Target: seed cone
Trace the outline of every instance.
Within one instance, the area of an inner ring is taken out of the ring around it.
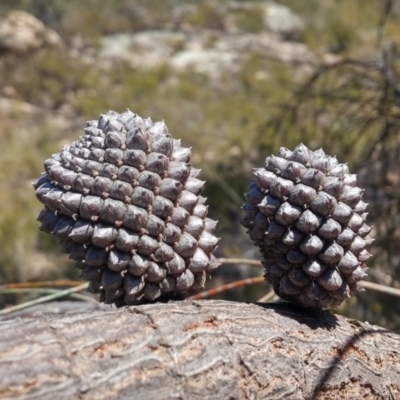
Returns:
[[[85,135],[44,162],[45,173],[33,184],[38,198],[45,206],[38,218],[41,223],[40,229],[57,237],[64,250],[82,271],[81,278],[90,281],[89,290],[100,295],[100,301],[122,305],[139,304],[189,294],[204,288],[207,273],[219,266],[213,253],[219,240],[212,234],[216,227],[216,222],[206,217],[208,209],[204,199],[200,194],[205,183],[198,178],[200,170],[190,167],[191,150],[181,146],[180,141],[172,139],[164,122],[151,122],[128,110],[121,114],[112,111],[100,116],[99,120],[88,121],[85,130]]]
[[[362,290],[360,282],[366,275],[366,262],[371,256],[365,248],[374,240],[368,235],[372,228],[365,223],[367,204],[362,201],[363,190],[356,186],[356,175],[350,175],[346,164],[339,164],[336,157],[326,156],[322,149],[313,151],[301,144],[292,151],[282,147],[277,156],[266,157],[266,168],[254,169],[254,179],[249,185],[249,190],[246,194],[246,203],[243,207],[244,215],[240,222],[247,228],[251,239],[260,248],[267,281],[272,284],[276,294],[282,298],[306,307],[319,308],[327,308],[336,307],[353,293]]]

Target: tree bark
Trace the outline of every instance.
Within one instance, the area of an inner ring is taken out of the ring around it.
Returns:
[[[250,304],[211,300],[174,302],[123,308],[109,311],[96,311],[63,315],[46,315],[0,322],[0,399],[131,399],[190,399],[281,399],[290,400],[313,399],[400,399],[400,336],[382,328],[332,314],[327,311],[311,312],[286,304]]]

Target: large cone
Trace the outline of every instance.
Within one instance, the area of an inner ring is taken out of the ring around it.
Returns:
[[[206,199],[200,196],[204,182],[198,179],[200,171],[190,166],[191,150],[181,146],[180,141],[172,139],[164,122],[154,122],[140,117],[129,110],[121,114],[111,111],[96,120],[87,122],[84,136],[47,160],[44,165],[46,171],[34,184],[37,197],[45,206],[39,216],[42,230],[57,236],[64,249],[82,270],[81,278],[90,281],[89,290],[99,294],[102,301],[119,305],[143,303],[195,292],[204,288],[207,273],[216,268],[218,263],[212,254],[219,240],[212,234],[216,227],[216,222],[206,217],[208,208],[205,204]]]
[[[374,240],[368,235],[371,229],[365,222],[367,204],[362,201],[363,190],[357,187],[356,175],[351,175],[346,164],[339,164],[336,157],[326,156],[322,149],[313,151],[301,144],[292,151],[282,147],[277,156],[266,157],[266,167],[254,170],[254,181],[250,183],[246,197],[247,203],[243,206],[244,216],[240,222],[246,227],[251,238],[261,251],[267,281],[272,284],[276,294],[282,298],[306,307],[321,308],[336,307],[353,293],[362,290],[360,282],[366,275],[366,262],[371,256],[365,248]]]

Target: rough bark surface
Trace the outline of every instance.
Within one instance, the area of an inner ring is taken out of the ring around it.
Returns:
[[[249,304],[220,301],[190,301],[132,307],[109,311],[97,311],[64,315],[45,315],[0,322],[0,399],[157,399],[281,399],[290,400],[313,399],[400,399],[400,336],[379,327],[333,315],[328,312],[307,312],[285,304]]]

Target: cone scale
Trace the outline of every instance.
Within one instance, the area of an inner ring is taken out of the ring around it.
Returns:
[[[190,167],[191,150],[182,146],[180,141],[172,138],[164,122],[153,122],[128,110],[122,114],[110,110],[97,120],[88,121],[85,130],[85,135],[44,162],[45,172],[34,184],[37,198],[45,205],[38,218],[41,224],[40,230],[57,236],[63,249],[82,271],[81,277],[90,282],[89,290],[100,295],[100,301],[122,305],[140,304],[191,294],[204,288],[207,274],[219,265],[213,253],[219,240],[213,235],[217,223],[207,217],[206,199],[200,195],[205,183],[199,179],[200,170]]]
[[[265,278],[273,287],[276,294],[282,298],[305,307],[318,308],[335,308],[354,293],[363,290],[360,282],[366,275],[367,268],[365,263],[371,256],[366,249],[373,241],[369,234],[372,228],[366,224],[366,203],[362,201],[363,190],[356,186],[357,182],[356,175],[351,175],[346,164],[340,164],[335,157],[326,156],[322,149],[313,151],[301,144],[292,151],[282,147],[277,156],[267,157],[265,167],[254,169],[254,179],[249,185],[241,223],[248,231],[250,237],[260,250],[265,271]]]

